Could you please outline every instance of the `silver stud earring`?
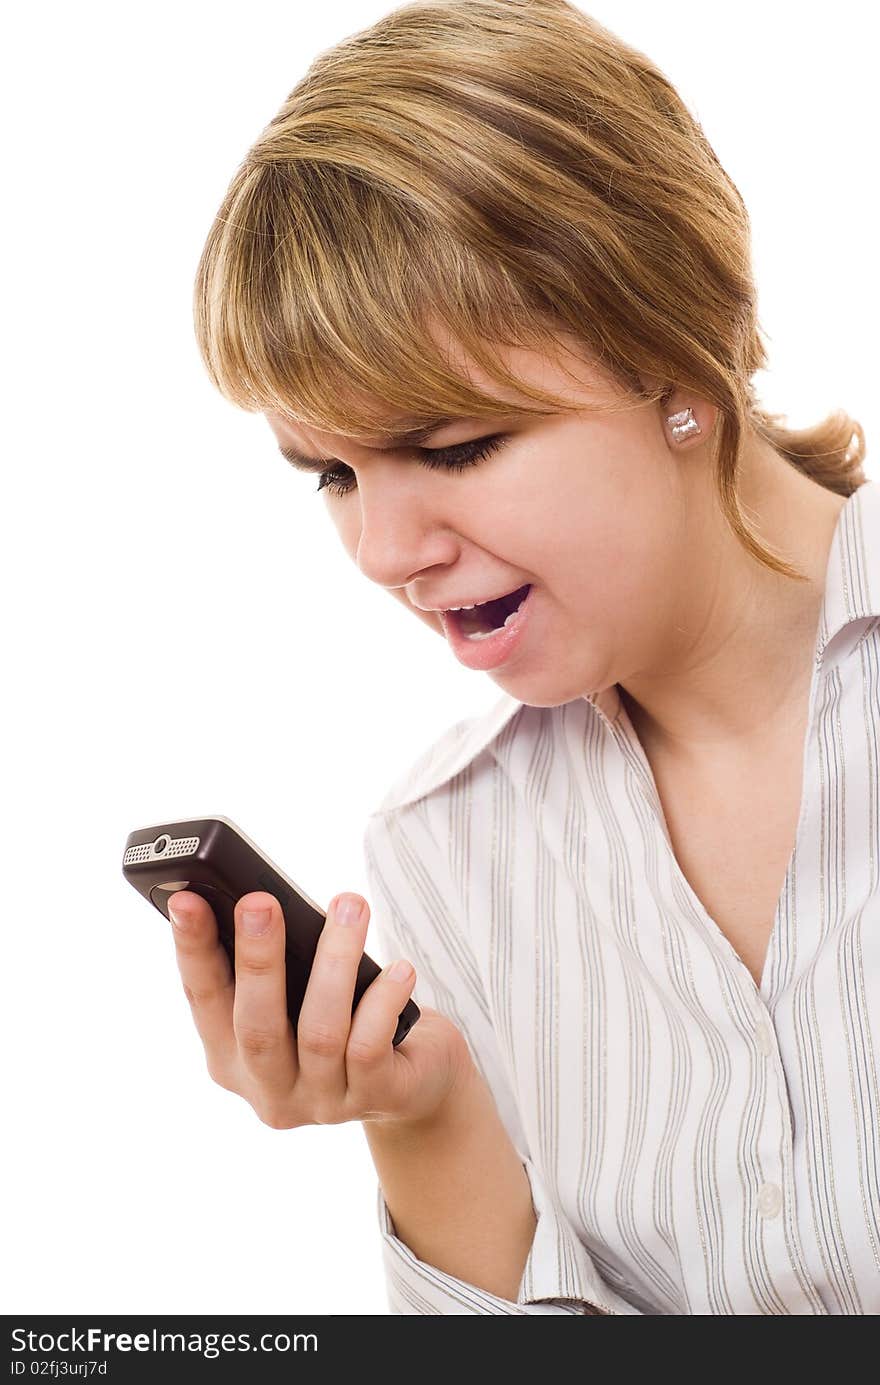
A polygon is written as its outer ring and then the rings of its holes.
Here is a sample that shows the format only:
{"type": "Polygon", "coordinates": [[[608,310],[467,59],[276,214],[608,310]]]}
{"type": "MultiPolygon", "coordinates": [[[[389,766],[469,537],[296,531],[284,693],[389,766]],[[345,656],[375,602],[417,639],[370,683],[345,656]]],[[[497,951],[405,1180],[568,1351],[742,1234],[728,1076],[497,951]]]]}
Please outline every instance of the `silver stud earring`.
{"type": "Polygon", "coordinates": [[[671,427],[674,440],[681,441],[692,435],[701,433],[702,431],[693,413],[693,409],[689,407],[668,417],[667,422],[671,427]]]}

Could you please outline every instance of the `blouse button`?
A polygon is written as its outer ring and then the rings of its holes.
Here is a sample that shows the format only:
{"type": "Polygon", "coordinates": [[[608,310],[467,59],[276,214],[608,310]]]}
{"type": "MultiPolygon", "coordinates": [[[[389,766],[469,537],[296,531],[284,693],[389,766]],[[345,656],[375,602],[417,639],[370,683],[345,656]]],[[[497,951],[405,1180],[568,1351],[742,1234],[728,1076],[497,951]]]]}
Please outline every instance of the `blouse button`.
{"type": "Polygon", "coordinates": [[[760,1188],[758,1196],[758,1207],[760,1212],[764,1217],[771,1218],[776,1216],[781,1209],[783,1198],[781,1189],[776,1183],[766,1182],[760,1188]]]}

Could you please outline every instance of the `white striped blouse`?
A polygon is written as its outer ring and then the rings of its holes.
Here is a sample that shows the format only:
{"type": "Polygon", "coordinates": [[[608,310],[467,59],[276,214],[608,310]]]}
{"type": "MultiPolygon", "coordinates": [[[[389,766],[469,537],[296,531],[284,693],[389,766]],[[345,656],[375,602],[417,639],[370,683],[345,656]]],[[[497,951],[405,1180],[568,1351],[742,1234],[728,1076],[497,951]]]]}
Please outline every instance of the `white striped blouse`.
{"type": "Polygon", "coordinates": [[[487,714],[456,723],[421,757],[368,819],[363,841],[372,917],[386,958],[407,956],[418,970],[413,999],[445,1013],[463,1030],[529,1178],[538,1224],[515,1303],[422,1263],[397,1236],[379,1186],[378,1212],[390,1312],[401,1314],[872,1314],[880,1312],[880,560],[880,485],[869,480],[841,508],[829,557],[814,658],[798,832],[777,906],[760,987],[691,889],[674,856],[650,766],[615,688],[552,708],[530,707],[505,694],[487,714]]]}

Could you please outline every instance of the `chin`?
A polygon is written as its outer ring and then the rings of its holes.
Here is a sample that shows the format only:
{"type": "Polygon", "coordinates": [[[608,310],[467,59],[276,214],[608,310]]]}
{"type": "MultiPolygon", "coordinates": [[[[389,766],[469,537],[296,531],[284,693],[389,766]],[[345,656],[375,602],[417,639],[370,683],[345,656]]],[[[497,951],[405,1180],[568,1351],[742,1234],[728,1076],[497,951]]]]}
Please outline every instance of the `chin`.
{"type": "Polygon", "coordinates": [[[541,675],[523,675],[519,678],[511,671],[499,670],[489,671],[488,675],[504,691],[525,705],[540,708],[547,708],[559,706],[588,695],[582,691],[582,685],[567,686],[559,676],[554,677],[549,670],[541,675]]]}

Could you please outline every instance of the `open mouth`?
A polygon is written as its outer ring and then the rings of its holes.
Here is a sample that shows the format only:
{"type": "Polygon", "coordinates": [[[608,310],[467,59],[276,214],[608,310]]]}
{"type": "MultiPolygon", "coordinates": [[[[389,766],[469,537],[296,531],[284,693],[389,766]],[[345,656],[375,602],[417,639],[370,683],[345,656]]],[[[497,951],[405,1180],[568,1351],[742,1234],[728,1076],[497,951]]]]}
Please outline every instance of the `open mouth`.
{"type": "Polygon", "coordinates": [[[527,584],[500,598],[476,606],[472,609],[466,610],[447,611],[446,619],[454,621],[461,634],[470,637],[482,637],[495,632],[510,622],[528,595],[532,584],[527,584]]]}

